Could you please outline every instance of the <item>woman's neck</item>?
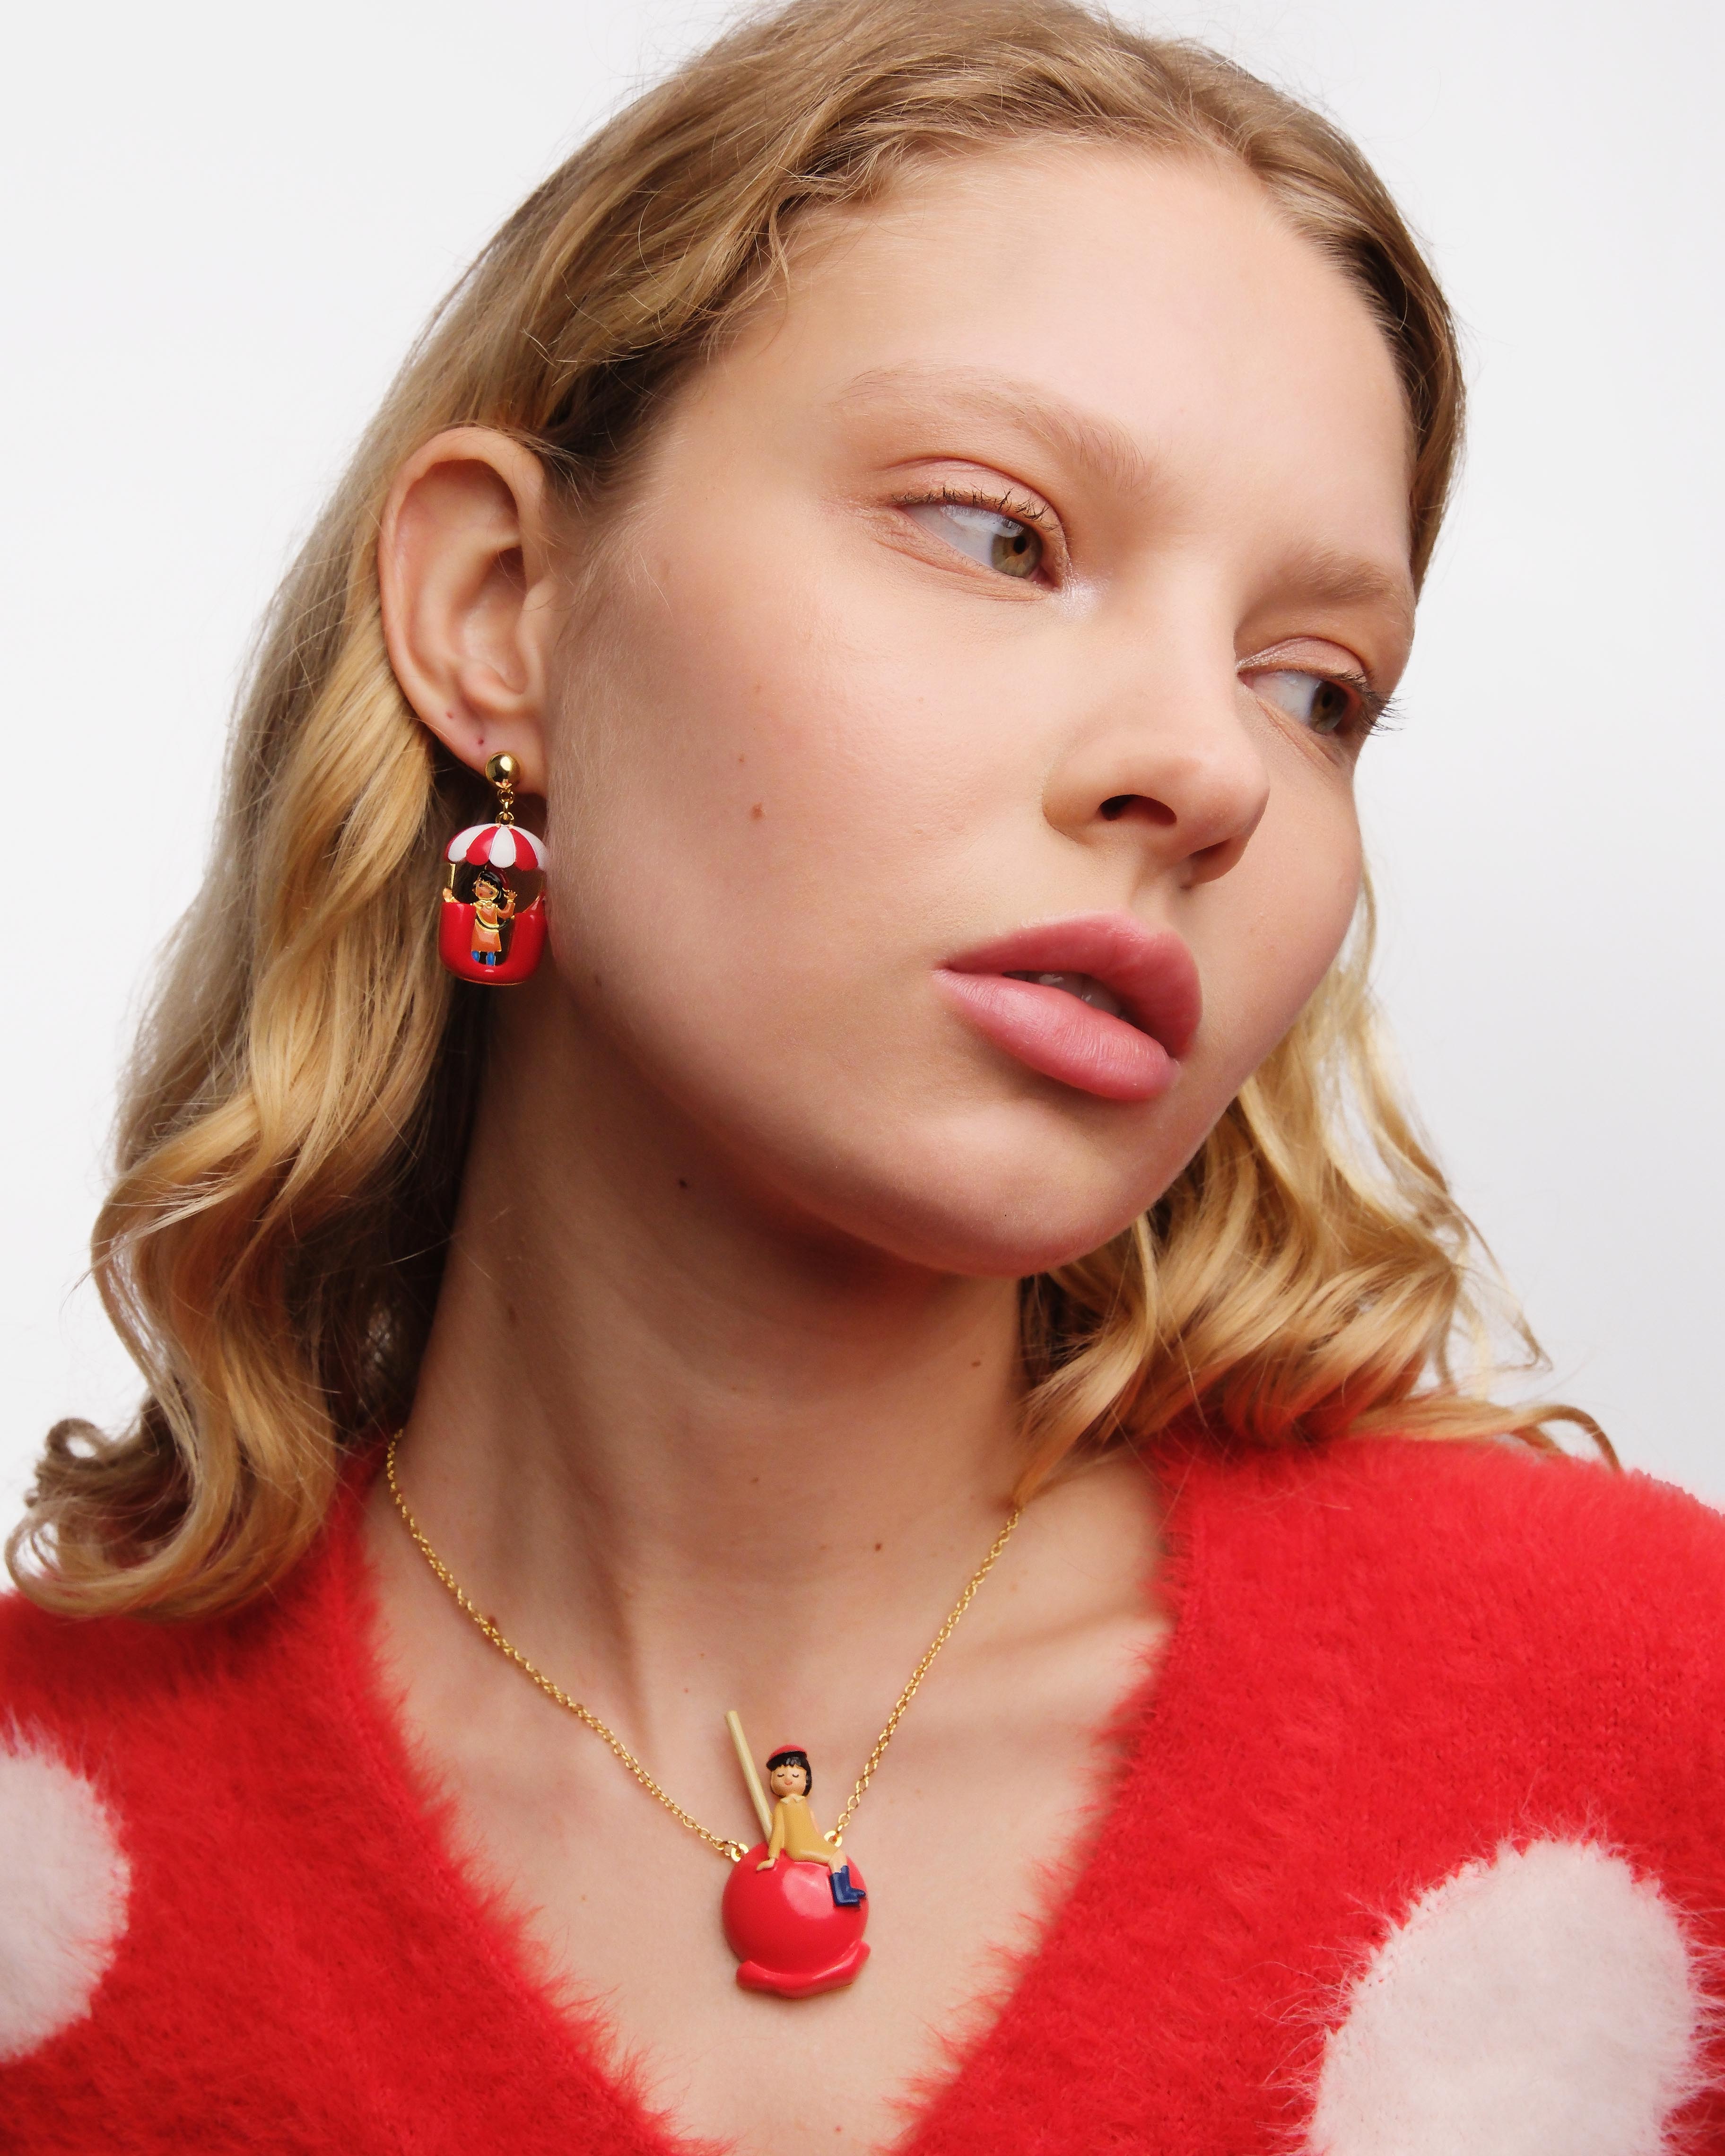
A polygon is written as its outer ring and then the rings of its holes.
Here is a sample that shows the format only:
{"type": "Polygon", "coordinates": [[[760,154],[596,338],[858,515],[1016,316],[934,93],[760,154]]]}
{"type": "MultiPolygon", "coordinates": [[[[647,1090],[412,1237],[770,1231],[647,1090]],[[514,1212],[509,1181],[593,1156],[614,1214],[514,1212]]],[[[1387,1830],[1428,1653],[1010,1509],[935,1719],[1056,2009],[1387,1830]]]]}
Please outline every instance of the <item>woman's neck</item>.
{"type": "Polygon", "coordinates": [[[491,1088],[478,1122],[446,1277],[402,1455],[402,1476],[424,1527],[477,1600],[536,1656],[578,1680],[644,1744],[667,1714],[676,1720],[698,1665],[701,1713],[769,1694],[788,1702],[847,1680],[877,1694],[883,1610],[903,1611],[883,1647],[896,1666],[940,1619],[999,1525],[1016,1471],[1017,1295],[1013,1282],[957,1279],[891,1263],[784,1220],[702,1153],[665,1105],[588,1083],[572,1103],[566,1086],[491,1088]]]}

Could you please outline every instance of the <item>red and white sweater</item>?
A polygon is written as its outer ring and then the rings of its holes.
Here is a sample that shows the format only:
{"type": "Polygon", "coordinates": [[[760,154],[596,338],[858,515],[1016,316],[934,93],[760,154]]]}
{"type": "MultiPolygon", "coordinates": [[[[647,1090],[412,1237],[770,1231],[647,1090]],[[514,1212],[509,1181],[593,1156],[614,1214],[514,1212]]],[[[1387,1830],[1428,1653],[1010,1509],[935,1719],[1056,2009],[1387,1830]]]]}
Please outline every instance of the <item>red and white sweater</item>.
{"type": "MultiPolygon", "coordinates": [[[[1127,1717],[1130,1759],[1095,1850],[993,2021],[899,2144],[906,2156],[1633,2156],[1725,2147],[1725,2051],[1712,1999],[1725,1989],[1725,1518],[1651,1480],[1490,1447],[1368,1440],[1269,1456],[1168,1458],[1175,1636],[1127,1717]]],[[[235,1618],[187,1626],[49,1619],[14,1598],[0,1604],[0,2145],[34,2156],[157,2156],[247,2148],[317,2156],[552,2150],[669,2156],[680,2146],[607,2066],[597,2035],[536,1988],[525,1950],[447,1853],[367,1662],[365,1580],[352,1496],[283,1593],[235,1618]]]]}

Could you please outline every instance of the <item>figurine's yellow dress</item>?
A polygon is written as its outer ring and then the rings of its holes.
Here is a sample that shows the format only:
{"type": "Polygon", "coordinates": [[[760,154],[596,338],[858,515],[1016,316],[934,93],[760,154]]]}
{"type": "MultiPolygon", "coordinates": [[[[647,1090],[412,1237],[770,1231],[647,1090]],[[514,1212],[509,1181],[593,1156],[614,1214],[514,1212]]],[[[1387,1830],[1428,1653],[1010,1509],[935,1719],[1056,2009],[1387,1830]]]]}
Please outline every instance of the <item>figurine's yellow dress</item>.
{"type": "Polygon", "coordinates": [[[475,904],[470,948],[475,952],[501,950],[501,923],[504,917],[495,901],[481,901],[475,904]]]}
{"type": "Polygon", "coordinates": [[[831,1869],[844,1863],[843,1856],[829,1844],[816,1825],[806,1796],[796,1794],[776,1800],[768,1849],[768,1861],[776,1859],[782,1852],[794,1861],[820,1862],[831,1869]]]}

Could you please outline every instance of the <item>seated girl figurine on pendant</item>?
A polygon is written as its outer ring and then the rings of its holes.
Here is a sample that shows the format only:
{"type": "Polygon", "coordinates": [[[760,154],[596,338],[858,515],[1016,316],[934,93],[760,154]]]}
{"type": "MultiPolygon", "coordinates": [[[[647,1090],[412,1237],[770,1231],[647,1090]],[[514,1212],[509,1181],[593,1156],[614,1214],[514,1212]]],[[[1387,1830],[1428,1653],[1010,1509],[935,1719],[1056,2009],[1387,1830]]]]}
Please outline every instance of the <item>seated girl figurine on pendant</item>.
{"type": "Polygon", "coordinates": [[[755,1866],[758,1871],[771,1869],[782,1853],[793,1861],[820,1863],[828,1868],[832,1900],[836,1907],[856,1907],[866,1899],[865,1890],[852,1882],[850,1864],[826,1839],[816,1825],[808,1800],[813,1775],[807,1753],[799,1747],[782,1747],[771,1754],[767,1762],[768,1785],[776,1799],[766,1857],[755,1866]]]}

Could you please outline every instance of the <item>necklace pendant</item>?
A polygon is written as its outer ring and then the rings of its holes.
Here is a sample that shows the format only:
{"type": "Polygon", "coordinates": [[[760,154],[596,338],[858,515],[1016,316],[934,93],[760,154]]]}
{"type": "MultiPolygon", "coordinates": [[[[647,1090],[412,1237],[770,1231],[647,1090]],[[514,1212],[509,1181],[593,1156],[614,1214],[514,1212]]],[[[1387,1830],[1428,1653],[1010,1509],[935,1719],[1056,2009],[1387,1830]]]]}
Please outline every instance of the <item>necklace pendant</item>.
{"type": "Polygon", "coordinates": [[[765,1789],[742,1743],[737,1750],[766,1837],[733,1865],[722,1896],[721,1918],[728,1943],[739,1961],[736,1982],[744,1989],[786,1998],[803,1998],[849,1985],[860,1973],[870,1952],[863,1938],[867,1919],[867,1893],[860,1873],[816,1828],[808,1800],[813,1777],[806,1752],[799,1746],[781,1746],[768,1757],[765,1789]]]}
{"type": "Polygon", "coordinates": [[[742,1988],[790,1999],[808,1997],[850,1984],[865,1964],[870,1949],[863,1938],[868,1905],[860,1876],[854,1866],[845,1866],[854,1897],[850,1907],[835,1902],[825,1866],[780,1856],[762,1871],[768,1845],[759,1843],[733,1866],[722,1897],[721,1915],[727,1941],[739,1961],[736,1980],[742,1988]]]}

